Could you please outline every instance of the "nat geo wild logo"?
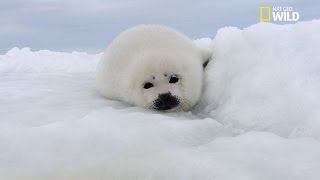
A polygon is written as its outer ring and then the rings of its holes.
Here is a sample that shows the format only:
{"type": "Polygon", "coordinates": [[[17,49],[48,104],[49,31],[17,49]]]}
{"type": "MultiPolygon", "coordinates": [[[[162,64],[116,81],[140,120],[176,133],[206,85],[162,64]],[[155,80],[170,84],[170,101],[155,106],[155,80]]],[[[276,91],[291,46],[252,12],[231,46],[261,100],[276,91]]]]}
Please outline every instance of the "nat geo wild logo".
{"type": "Polygon", "coordinates": [[[268,6],[260,6],[260,21],[263,22],[272,22],[270,21],[277,22],[295,22],[299,20],[300,16],[300,15],[298,12],[294,11],[293,7],[283,6],[272,6],[274,7],[268,6]]]}

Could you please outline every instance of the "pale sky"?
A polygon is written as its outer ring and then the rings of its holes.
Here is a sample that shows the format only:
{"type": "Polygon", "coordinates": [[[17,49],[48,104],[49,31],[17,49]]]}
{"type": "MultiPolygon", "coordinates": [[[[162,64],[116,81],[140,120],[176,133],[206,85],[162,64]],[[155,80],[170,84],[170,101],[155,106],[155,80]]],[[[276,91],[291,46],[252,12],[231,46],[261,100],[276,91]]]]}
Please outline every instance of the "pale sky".
{"type": "Polygon", "coordinates": [[[72,0],[0,0],[0,55],[14,47],[29,47],[33,50],[46,49],[57,51],[83,51],[93,53],[103,51],[117,34],[127,28],[140,24],[161,24],[170,26],[179,30],[191,38],[214,37],[218,29],[227,26],[234,26],[243,28],[259,22],[259,6],[263,5],[278,6],[293,6],[294,10],[300,12],[300,21],[316,19],[320,19],[320,1],[316,0],[234,0],[204,0],[200,1],[190,0],[94,0],[87,1],[72,0]]]}

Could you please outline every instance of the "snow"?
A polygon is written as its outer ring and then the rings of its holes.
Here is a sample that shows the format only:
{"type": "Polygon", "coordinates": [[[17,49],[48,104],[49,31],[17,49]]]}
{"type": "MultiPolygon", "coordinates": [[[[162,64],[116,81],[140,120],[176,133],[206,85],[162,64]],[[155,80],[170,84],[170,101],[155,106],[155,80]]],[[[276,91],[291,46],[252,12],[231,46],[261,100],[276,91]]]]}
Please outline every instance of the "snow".
{"type": "Polygon", "coordinates": [[[0,179],[202,179],[246,179],[292,179],[315,180],[320,178],[320,54],[320,20],[315,20],[291,25],[276,25],[268,23],[260,23],[241,30],[234,27],[226,27],[219,30],[214,39],[206,38],[194,40],[197,45],[212,48],[214,52],[214,57],[207,67],[204,94],[199,103],[192,112],[166,113],[155,112],[105,99],[96,92],[94,78],[94,70],[101,54],[91,54],[76,52],[69,53],[53,52],[48,50],[32,51],[28,48],[14,48],[0,57],[0,179]]]}

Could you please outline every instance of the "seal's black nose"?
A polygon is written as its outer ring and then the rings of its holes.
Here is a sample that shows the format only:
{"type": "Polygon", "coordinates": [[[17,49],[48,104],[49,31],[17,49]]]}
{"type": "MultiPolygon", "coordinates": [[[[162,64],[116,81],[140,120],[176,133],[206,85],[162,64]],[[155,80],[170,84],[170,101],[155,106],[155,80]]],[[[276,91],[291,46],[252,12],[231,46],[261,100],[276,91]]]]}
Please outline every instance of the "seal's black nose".
{"type": "Polygon", "coordinates": [[[179,102],[179,100],[169,92],[167,92],[169,93],[159,94],[158,98],[155,103],[155,108],[158,110],[168,110],[178,106],[179,102]]]}

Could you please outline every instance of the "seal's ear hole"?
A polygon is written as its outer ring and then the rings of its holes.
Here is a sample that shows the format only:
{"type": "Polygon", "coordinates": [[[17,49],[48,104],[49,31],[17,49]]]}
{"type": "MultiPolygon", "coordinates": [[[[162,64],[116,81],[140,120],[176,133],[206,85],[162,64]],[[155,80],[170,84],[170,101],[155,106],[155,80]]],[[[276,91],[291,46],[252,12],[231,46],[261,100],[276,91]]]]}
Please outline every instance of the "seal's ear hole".
{"type": "Polygon", "coordinates": [[[154,86],[152,83],[148,82],[147,81],[144,85],[144,89],[148,89],[154,86]]]}
{"type": "Polygon", "coordinates": [[[211,58],[213,53],[211,49],[205,48],[203,48],[201,49],[202,55],[203,68],[207,68],[206,67],[208,64],[211,58]]]}
{"type": "Polygon", "coordinates": [[[205,63],[204,61],[203,68],[206,68],[207,64],[208,66],[209,61],[208,59],[205,63]]]}

